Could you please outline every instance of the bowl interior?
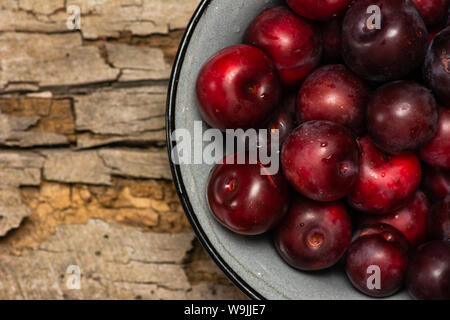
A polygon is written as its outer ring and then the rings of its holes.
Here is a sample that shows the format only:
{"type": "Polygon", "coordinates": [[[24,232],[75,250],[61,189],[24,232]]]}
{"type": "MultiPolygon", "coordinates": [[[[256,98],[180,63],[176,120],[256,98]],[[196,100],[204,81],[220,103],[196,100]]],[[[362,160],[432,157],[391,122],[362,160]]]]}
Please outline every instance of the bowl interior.
{"type": "MultiPolygon", "coordinates": [[[[230,232],[218,224],[210,214],[205,195],[206,182],[212,166],[205,164],[184,165],[180,164],[179,169],[181,181],[186,191],[182,196],[188,201],[198,222],[199,231],[207,238],[219,257],[229,269],[228,272],[236,274],[249,289],[268,299],[368,299],[353,288],[346,277],[342,265],[320,273],[306,273],[295,270],[282,261],[272,243],[270,235],[254,237],[243,237],[230,232]]],[[[173,129],[187,129],[192,135],[191,143],[194,143],[194,126],[194,121],[201,120],[197,107],[195,91],[196,77],[202,65],[208,58],[219,50],[227,46],[240,43],[247,26],[263,9],[283,4],[281,0],[210,0],[190,29],[191,36],[184,53],[180,57],[181,69],[178,79],[174,83],[177,87],[173,112],[175,122],[169,126],[173,129]]],[[[392,297],[396,299],[404,299],[408,296],[404,291],[392,297]]],[[[203,131],[208,127],[203,123],[203,131]]]]}

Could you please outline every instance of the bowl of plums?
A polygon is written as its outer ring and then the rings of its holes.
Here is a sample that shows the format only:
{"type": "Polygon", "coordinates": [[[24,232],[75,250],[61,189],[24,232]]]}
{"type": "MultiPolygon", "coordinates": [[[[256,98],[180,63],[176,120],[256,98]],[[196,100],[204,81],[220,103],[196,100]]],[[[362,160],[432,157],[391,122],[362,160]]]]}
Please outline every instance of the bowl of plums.
{"type": "Polygon", "coordinates": [[[312,300],[325,299],[397,299],[450,300],[450,0],[203,0],[194,14],[180,46],[170,81],[167,106],[167,136],[170,162],[176,188],[187,216],[200,241],[217,264],[238,287],[251,298],[312,300]]]}

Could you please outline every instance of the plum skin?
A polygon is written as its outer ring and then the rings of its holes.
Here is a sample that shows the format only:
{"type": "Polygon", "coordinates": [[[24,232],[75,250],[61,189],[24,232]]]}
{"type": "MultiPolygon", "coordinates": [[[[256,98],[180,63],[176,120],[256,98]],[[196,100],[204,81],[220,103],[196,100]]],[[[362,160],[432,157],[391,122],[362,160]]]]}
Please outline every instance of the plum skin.
{"type": "Polygon", "coordinates": [[[445,22],[446,14],[448,11],[450,4],[449,0],[413,0],[417,7],[427,26],[431,27],[433,26],[440,25],[445,22]]]}
{"type": "Polygon", "coordinates": [[[321,29],[323,37],[323,47],[322,62],[325,64],[339,63],[342,59],[341,52],[341,32],[343,17],[339,17],[328,21],[323,24],[321,29]]]}
{"type": "MultiPolygon", "coordinates": [[[[276,116],[269,122],[268,129],[268,133],[269,139],[274,130],[278,130],[279,134],[279,142],[280,148],[286,140],[290,134],[295,128],[296,126],[295,111],[296,99],[295,95],[287,95],[283,100],[280,106],[277,111],[276,116]]],[[[270,140],[268,140],[268,144],[270,144],[270,140]]]]}
{"type": "Polygon", "coordinates": [[[375,214],[387,214],[399,209],[406,204],[418,188],[421,181],[422,173],[420,161],[416,155],[408,152],[393,156],[388,155],[379,150],[368,136],[359,139],[360,147],[362,151],[361,164],[358,177],[352,191],[347,198],[348,203],[354,208],[360,211],[375,214]]]}
{"type": "Polygon", "coordinates": [[[336,264],[343,255],[351,239],[351,221],[346,208],[340,201],[324,203],[316,202],[300,196],[294,200],[288,213],[280,225],[275,232],[275,245],[280,255],[288,264],[297,269],[307,271],[320,270],[328,268],[336,264]]]}
{"type": "Polygon", "coordinates": [[[358,0],[348,9],[344,18],[342,30],[342,55],[347,65],[355,73],[368,80],[380,82],[399,79],[410,74],[417,68],[421,66],[426,53],[428,41],[428,31],[417,8],[411,0],[358,0]],[[367,21],[370,16],[367,12],[367,8],[372,5],[377,5],[381,8],[381,29],[367,28],[367,21]]]}
{"type": "Polygon", "coordinates": [[[200,113],[205,121],[213,127],[221,130],[232,129],[264,128],[267,122],[275,110],[281,98],[281,84],[275,67],[270,59],[260,50],[254,47],[246,45],[234,45],[221,50],[209,59],[202,67],[197,78],[196,90],[200,113]]]}
{"type": "Polygon", "coordinates": [[[450,300],[450,241],[433,241],[423,245],[418,248],[410,260],[406,276],[406,285],[409,292],[412,297],[417,300],[450,300]]]}
{"type": "Polygon", "coordinates": [[[236,153],[228,156],[224,159],[223,164],[216,165],[211,172],[208,180],[206,193],[207,197],[207,201],[213,215],[217,221],[230,230],[236,233],[244,235],[255,235],[264,233],[275,227],[281,220],[286,213],[289,207],[291,195],[290,187],[280,171],[274,175],[262,175],[261,170],[263,167],[261,163],[251,164],[247,157],[246,164],[228,164],[226,159],[237,158],[236,153]]]}
{"type": "Polygon", "coordinates": [[[424,78],[428,85],[434,92],[438,101],[443,107],[450,108],[450,26],[449,26],[437,34],[432,41],[428,49],[423,68],[424,78]]]}
{"type": "Polygon", "coordinates": [[[298,95],[297,106],[298,119],[305,121],[316,120],[326,120],[338,123],[346,126],[352,130],[356,135],[362,135],[365,130],[365,119],[366,107],[370,93],[367,83],[359,78],[343,65],[328,65],[318,69],[308,76],[301,88],[298,95]]]}
{"type": "Polygon", "coordinates": [[[428,220],[428,238],[431,240],[443,240],[450,241],[450,193],[445,198],[441,200],[434,205],[431,213],[428,220]]]}
{"type": "Polygon", "coordinates": [[[360,291],[367,295],[374,297],[385,297],[390,296],[397,292],[402,286],[408,262],[409,246],[408,241],[401,232],[389,225],[383,224],[375,224],[359,230],[355,233],[354,239],[347,251],[346,258],[346,273],[352,284],[360,291]],[[368,278],[372,275],[369,271],[371,266],[377,266],[380,270],[380,288],[376,288],[370,289],[367,284],[368,278]]]}
{"type": "Polygon", "coordinates": [[[438,126],[438,111],[435,99],[428,89],[416,83],[408,81],[398,81],[381,86],[371,98],[367,108],[367,125],[369,134],[378,147],[387,152],[394,154],[409,151],[415,151],[430,141],[436,133],[438,126]]]}
{"type": "Polygon", "coordinates": [[[420,149],[420,156],[422,160],[430,165],[438,167],[445,169],[450,169],[450,109],[440,108],[439,111],[439,118],[437,132],[435,136],[424,146],[420,149]]]}
{"type": "Polygon", "coordinates": [[[313,200],[320,201],[334,201],[344,197],[351,191],[358,175],[359,165],[359,150],[355,139],[350,130],[343,126],[329,121],[309,121],[303,123],[295,129],[284,143],[281,154],[281,162],[284,174],[292,186],[301,194],[313,200]]]}
{"type": "Polygon", "coordinates": [[[365,215],[360,218],[360,226],[382,223],[390,225],[400,231],[408,240],[412,247],[416,247],[424,243],[427,238],[427,224],[430,213],[430,204],[426,196],[422,191],[418,190],[410,201],[402,208],[387,215],[376,216],[370,215],[365,215]]]}
{"type": "Polygon", "coordinates": [[[347,7],[351,2],[351,0],[287,0],[287,4],[299,15],[309,19],[316,20],[325,21],[337,16],[343,13],[347,7]]]}
{"type": "Polygon", "coordinates": [[[423,188],[426,193],[430,199],[439,201],[447,196],[450,192],[450,170],[440,169],[442,168],[428,166],[424,166],[423,188]]]}
{"type": "Polygon", "coordinates": [[[304,79],[320,62],[322,50],[322,37],[313,25],[306,20],[296,15],[287,7],[282,6],[264,10],[249,26],[244,36],[244,43],[252,45],[264,51],[273,61],[278,71],[280,78],[284,85],[291,87],[298,86],[304,79]]]}

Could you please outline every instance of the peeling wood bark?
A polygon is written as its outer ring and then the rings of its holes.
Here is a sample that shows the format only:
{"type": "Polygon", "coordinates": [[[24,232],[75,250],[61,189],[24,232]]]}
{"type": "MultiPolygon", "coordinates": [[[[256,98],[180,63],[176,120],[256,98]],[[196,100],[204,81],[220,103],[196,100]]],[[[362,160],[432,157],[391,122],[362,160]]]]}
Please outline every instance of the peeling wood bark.
{"type": "Polygon", "coordinates": [[[4,236],[10,230],[18,227],[23,219],[31,214],[31,212],[29,209],[22,201],[21,195],[18,189],[16,188],[1,186],[0,189],[0,236],[4,236]]]}
{"type": "Polygon", "coordinates": [[[39,146],[58,146],[67,145],[74,140],[74,122],[71,109],[71,101],[68,99],[59,99],[55,100],[49,99],[23,98],[6,99],[0,99],[0,145],[11,147],[20,147],[25,148],[39,146]]]}
{"type": "Polygon", "coordinates": [[[139,178],[168,179],[171,179],[171,176],[168,157],[166,152],[159,150],[153,151],[110,149],[103,149],[99,151],[100,158],[102,158],[106,166],[111,169],[111,174],[121,176],[139,178]]]}
{"type": "Polygon", "coordinates": [[[0,48],[2,48],[2,54],[0,78],[0,88],[6,91],[11,83],[16,83],[15,90],[18,83],[35,83],[40,87],[53,86],[76,85],[117,80],[120,71],[107,65],[101,57],[97,47],[83,46],[80,34],[72,33],[48,35],[25,33],[17,33],[5,32],[0,35],[0,48]]]}
{"type": "Polygon", "coordinates": [[[164,129],[165,123],[165,110],[166,88],[161,86],[132,88],[109,90],[99,90],[90,94],[76,97],[74,103],[76,118],[76,128],[80,131],[89,131],[97,134],[125,136],[131,136],[164,129]]]}

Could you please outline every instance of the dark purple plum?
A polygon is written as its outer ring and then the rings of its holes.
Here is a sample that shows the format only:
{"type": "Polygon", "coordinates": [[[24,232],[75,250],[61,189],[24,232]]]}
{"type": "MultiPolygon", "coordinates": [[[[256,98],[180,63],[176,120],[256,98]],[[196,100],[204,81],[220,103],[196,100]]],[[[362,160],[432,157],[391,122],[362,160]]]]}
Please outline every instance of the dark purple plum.
{"type": "Polygon", "coordinates": [[[301,197],[297,197],[294,201],[287,215],[275,232],[275,245],[282,258],[289,264],[295,268],[302,270],[309,271],[326,269],[336,264],[343,255],[351,239],[351,222],[346,207],[340,202],[320,203],[301,197]]]}
{"type": "Polygon", "coordinates": [[[450,300],[450,241],[434,241],[425,244],[419,247],[410,260],[406,276],[406,285],[410,294],[414,299],[423,300],[450,300]]]}
{"type": "Polygon", "coordinates": [[[375,224],[359,230],[355,233],[354,240],[348,249],[346,257],[346,272],[353,285],[359,290],[367,295],[374,297],[386,297],[392,295],[398,291],[403,284],[404,277],[408,261],[409,245],[408,241],[401,232],[389,225],[383,224],[375,224]],[[376,277],[380,277],[377,284],[376,277]]]}
{"type": "Polygon", "coordinates": [[[430,240],[443,240],[450,241],[450,194],[443,199],[434,205],[433,209],[429,217],[428,222],[428,236],[430,240]]]}
{"type": "Polygon", "coordinates": [[[450,108],[450,26],[437,34],[434,38],[428,50],[424,65],[424,77],[430,88],[432,89],[441,105],[447,108],[450,108]]]}
{"type": "Polygon", "coordinates": [[[424,22],[414,3],[410,0],[358,0],[348,9],[343,22],[342,33],[342,54],[345,62],[354,72],[365,79],[382,82],[392,80],[397,80],[408,75],[421,65],[425,56],[428,42],[428,33],[424,22]],[[369,19],[371,15],[366,12],[371,5],[377,5],[381,10],[381,22],[380,29],[376,28],[369,19]]]}
{"type": "Polygon", "coordinates": [[[397,81],[383,86],[376,91],[371,98],[367,108],[367,123],[369,134],[377,146],[388,153],[394,154],[409,151],[414,151],[421,147],[430,141],[436,133],[438,126],[438,111],[435,99],[430,91],[426,88],[416,83],[407,81],[397,81]]]}

